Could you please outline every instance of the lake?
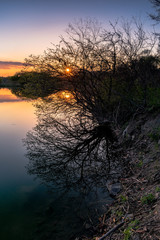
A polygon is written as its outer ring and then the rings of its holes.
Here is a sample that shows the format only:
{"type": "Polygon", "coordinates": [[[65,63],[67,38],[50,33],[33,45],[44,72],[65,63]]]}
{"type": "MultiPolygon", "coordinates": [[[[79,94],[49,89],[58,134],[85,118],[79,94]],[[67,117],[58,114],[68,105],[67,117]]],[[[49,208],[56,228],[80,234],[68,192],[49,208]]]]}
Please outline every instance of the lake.
{"type": "Polygon", "coordinates": [[[51,191],[33,175],[28,175],[26,168],[28,161],[26,155],[26,149],[22,141],[26,136],[27,132],[31,130],[37,123],[36,115],[34,114],[35,109],[31,101],[26,101],[17,97],[8,89],[2,88],[4,89],[0,89],[0,217],[0,239],[5,240],[20,240],[39,239],[43,240],[50,239],[64,239],[66,240],[73,239],[85,232],[86,227],[85,227],[89,220],[89,215],[95,215],[95,211],[97,212],[97,216],[105,211],[108,204],[112,202],[112,200],[108,195],[108,193],[98,189],[97,194],[91,193],[84,199],[81,194],[72,190],[67,194],[63,196],[55,191],[51,191]]]}

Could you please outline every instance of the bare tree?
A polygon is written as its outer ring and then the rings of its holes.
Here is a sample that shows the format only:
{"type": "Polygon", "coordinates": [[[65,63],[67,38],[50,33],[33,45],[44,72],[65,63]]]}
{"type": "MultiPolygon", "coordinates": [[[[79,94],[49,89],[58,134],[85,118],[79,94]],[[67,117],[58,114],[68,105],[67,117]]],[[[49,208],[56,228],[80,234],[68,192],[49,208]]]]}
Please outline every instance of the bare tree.
{"type": "Polygon", "coordinates": [[[48,103],[37,105],[39,122],[33,132],[29,132],[25,141],[28,151],[28,156],[30,160],[29,169],[30,173],[36,174],[46,181],[55,181],[60,184],[65,181],[68,187],[72,184],[76,186],[81,183],[83,187],[89,185],[90,187],[103,181],[103,177],[106,180],[122,157],[117,158],[116,145],[117,138],[115,132],[116,126],[130,119],[138,108],[147,106],[147,87],[152,87],[152,73],[148,75],[151,68],[148,69],[146,75],[144,70],[152,61],[148,64],[147,59],[153,52],[156,41],[156,36],[150,36],[143,30],[143,26],[139,22],[125,23],[120,27],[118,23],[112,24],[107,29],[103,29],[96,21],[86,20],[80,20],[75,25],[70,23],[67,33],[67,37],[61,37],[60,43],[52,48],[48,49],[43,56],[32,56],[26,60],[27,65],[35,72],[45,72],[59,83],[58,87],[59,93],[46,99],[48,103]]]}
{"type": "Polygon", "coordinates": [[[66,37],[61,37],[60,44],[48,49],[43,56],[32,56],[25,62],[37,72],[44,70],[43,71],[48,73],[60,83],[62,90],[71,90],[76,102],[82,107],[85,112],[90,112],[92,116],[97,120],[99,124],[103,123],[107,120],[112,122],[115,118],[116,114],[117,121],[123,117],[121,109],[128,107],[125,112],[125,120],[128,111],[128,118],[135,109],[133,102],[134,97],[130,96],[127,100],[128,90],[135,87],[135,79],[136,72],[131,66],[133,61],[152,54],[156,41],[156,36],[150,35],[145,32],[141,23],[135,21],[123,23],[120,27],[118,23],[112,24],[111,22],[107,29],[103,29],[98,22],[89,19],[87,20],[80,20],[74,24],[70,24],[68,28],[66,37]],[[128,72],[127,78],[121,70],[121,77],[120,75],[120,71],[123,67],[123,65],[128,72]],[[124,107],[122,102],[127,102],[124,107]],[[125,80],[120,82],[120,78],[125,80]]]}

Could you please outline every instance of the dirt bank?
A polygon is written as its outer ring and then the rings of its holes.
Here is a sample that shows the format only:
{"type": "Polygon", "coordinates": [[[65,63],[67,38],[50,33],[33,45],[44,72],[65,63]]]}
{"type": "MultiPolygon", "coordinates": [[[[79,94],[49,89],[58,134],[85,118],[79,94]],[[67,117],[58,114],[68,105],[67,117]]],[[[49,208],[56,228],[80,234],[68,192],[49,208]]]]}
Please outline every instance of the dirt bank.
{"type": "Polygon", "coordinates": [[[87,239],[94,240],[103,239],[130,240],[128,239],[139,240],[141,239],[146,240],[160,240],[160,114],[156,111],[148,113],[144,113],[140,115],[136,115],[121,131],[119,136],[120,142],[125,150],[126,160],[130,159],[127,168],[128,169],[120,179],[122,189],[115,199],[114,203],[110,206],[108,211],[104,215],[99,217],[99,224],[91,229],[92,237],[88,238],[83,237],[82,240],[87,239]],[[107,237],[102,237],[110,231],[111,229],[111,232],[107,237]]]}

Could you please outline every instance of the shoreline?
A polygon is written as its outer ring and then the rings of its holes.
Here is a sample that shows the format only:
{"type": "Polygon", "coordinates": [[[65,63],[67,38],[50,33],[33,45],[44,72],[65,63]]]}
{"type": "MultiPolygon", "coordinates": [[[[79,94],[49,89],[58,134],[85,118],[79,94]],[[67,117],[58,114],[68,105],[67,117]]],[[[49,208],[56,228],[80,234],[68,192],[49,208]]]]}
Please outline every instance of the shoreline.
{"type": "Polygon", "coordinates": [[[122,188],[120,192],[115,198],[115,200],[104,215],[99,217],[99,224],[94,227],[94,235],[90,238],[78,238],[85,240],[100,240],[104,239],[127,240],[131,239],[136,240],[145,239],[160,240],[160,161],[160,115],[157,111],[152,113],[143,114],[130,121],[127,127],[127,132],[125,138],[121,139],[126,153],[126,159],[129,158],[130,160],[128,167],[128,173],[126,172],[124,176],[121,176],[120,181],[122,188]]]}

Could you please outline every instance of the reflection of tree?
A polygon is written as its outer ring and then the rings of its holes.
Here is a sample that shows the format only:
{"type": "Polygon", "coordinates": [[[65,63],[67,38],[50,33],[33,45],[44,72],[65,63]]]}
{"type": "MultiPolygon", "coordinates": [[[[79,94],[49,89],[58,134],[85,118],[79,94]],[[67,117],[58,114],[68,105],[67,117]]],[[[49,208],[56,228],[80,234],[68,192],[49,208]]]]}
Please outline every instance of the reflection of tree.
{"type": "Polygon", "coordinates": [[[74,103],[71,105],[74,100],[65,100],[57,95],[56,99],[46,102],[42,101],[37,104],[37,109],[38,123],[32,132],[29,132],[25,140],[25,144],[27,147],[27,156],[30,161],[28,167],[28,173],[36,175],[46,182],[52,182],[54,186],[63,187],[76,187],[79,185],[92,188],[98,184],[105,184],[107,178],[108,178],[111,167],[113,167],[115,156],[110,150],[114,147],[112,145],[116,140],[116,138],[112,131],[108,122],[103,123],[103,125],[99,125],[89,114],[83,112],[81,108],[77,107],[74,103]],[[63,113],[61,108],[60,106],[63,106],[63,113]]]}

